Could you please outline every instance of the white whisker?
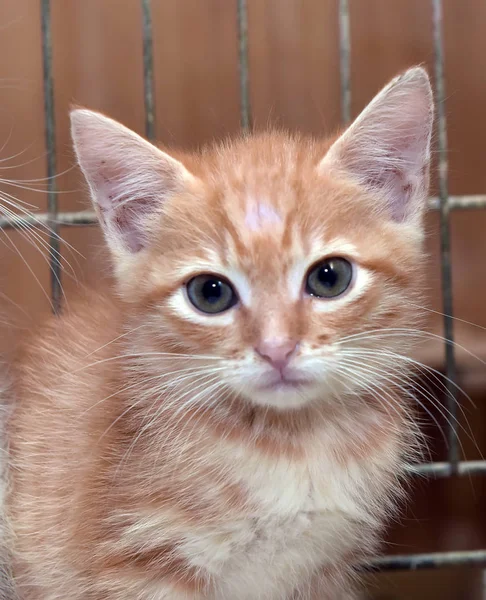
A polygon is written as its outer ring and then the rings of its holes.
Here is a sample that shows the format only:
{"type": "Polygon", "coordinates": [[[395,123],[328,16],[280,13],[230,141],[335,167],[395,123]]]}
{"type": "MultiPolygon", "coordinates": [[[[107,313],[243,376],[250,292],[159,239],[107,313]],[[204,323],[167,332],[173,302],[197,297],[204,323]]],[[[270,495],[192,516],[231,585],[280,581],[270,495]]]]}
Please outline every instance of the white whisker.
{"type": "MultiPolygon", "coordinates": [[[[368,369],[378,377],[383,379],[400,387],[405,394],[407,391],[399,382],[395,373],[399,373],[400,377],[404,378],[404,374],[391,362],[379,362],[376,357],[384,354],[380,351],[370,352],[361,354],[359,350],[350,354],[354,359],[353,364],[355,368],[368,369]],[[384,369],[387,375],[385,375],[367,364],[363,367],[363,363],[354,362],[360,359],[369,362],[373,362],[384,369]]],[[[453,425],[450,419],[460,428],[473,443],[478,450],[469,422],[460,404],[457,405],[460,409],[468,427],[469,431],[465,429],[455,415],[449,411],[447,407],[439,405],[437,399],[423,386],[419,382],[414,381],[410,389],[418,393],[432,404],[444,418],[449,425],[453,425]]],[[[407,359],[408,358],[393,354],[393,358],[395,361],[399,358],[407,359]]],[[[439,428],[443,437],[445,435],[435,419],[433,420],[439,428]]],[[[422,404],[423,409],[431,416],[427,408],[422,404]]],[[[426,367],[420,363],[416,366],[426,367]]],[[[419,401],[416,396],[412,396],[415,400],[419,401]]],[[[439,377],[436,382],[441,383],[439,377]]],[[[447,393],[448,388],[444,388],[447,393]]],[[[444,437],[447,445],[447,439],[444,437]]],[[[460,443],[459,437],[457,438],[460,443]]]]}

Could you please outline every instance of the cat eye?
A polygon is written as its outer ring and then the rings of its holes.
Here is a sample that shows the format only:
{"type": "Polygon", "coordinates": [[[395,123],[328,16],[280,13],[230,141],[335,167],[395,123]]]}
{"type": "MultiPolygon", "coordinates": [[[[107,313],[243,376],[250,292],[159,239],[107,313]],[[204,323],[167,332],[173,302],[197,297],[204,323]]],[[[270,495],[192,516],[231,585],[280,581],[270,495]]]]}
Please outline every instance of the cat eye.
{"type": "Polygon", "coordinates": [[[204,313],[211,314],[216,314],[224,312],[233,306],[239,301],[236,293],[230,283],[217,275],[203,274],[193,278],[186,284],[187,295],[190,301],[196,309],[204,313]]]}
{"type": "Polygon", "coordinates": [[[312,267],[308,273],[306,283],[306,292],[310,295],[321,298],[333,298],[341,295],[348,289],[351,283],[353,275],[353,268],[350,262],[343,258],[334,257],[326,259],[312,267]]]}

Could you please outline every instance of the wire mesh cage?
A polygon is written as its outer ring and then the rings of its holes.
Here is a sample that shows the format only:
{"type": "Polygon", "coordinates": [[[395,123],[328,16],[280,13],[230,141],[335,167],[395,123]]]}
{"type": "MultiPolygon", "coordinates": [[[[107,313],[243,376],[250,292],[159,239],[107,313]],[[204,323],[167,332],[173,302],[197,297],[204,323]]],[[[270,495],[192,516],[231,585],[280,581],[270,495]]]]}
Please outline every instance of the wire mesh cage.
{"type": "MultiPolygon", "coordinates": [[[[448,152],[446,118],[446,95],[444,69],[443,13],[442,0],[429,0],[433,23],[434,79],[437,117],[438,171],[439,195],[429,199],[429,208],[440,215],[441,285],[443,312],[445,371],[447,378],[447,409],[452,417],[447,425],[448,451],[445,461],[416,464],[412,469],[413,475],[440,478],[479,475],[486,475],[486,461],[476,460],[468,461],[462,460],[458,439],[458,404],[456,362],[454,339],[454,319],[452,286],[450,214],[454,210],[476,210],[486,208],[486,195],[470,195],[456,196],[448,194],[448,152]]],[[[43,225],[49,233],[50,290],[53,308],[56,313],[61,309],[61,250],[59,234],[67,227],[96,224],[95,214],[89,211],[59,212],[56,184],[55,99],[53,84],[51,18],[51,0],[41,0],[43,85],[45,120],[45,144],[47,152],[48,211],[33,218],[22,215],[0,219],[0,229],[18,229],[43,225]]],[[[486,566],[486,549],[480,550],[387,556],[383,556],[360,568],[371,571],[425,569],[452,566],[486,566]]],[[[154,67],[151,0],[140,0],[142,13],[143,71],[145,114],[145,132],[148,139],[155,139],[154,67]]],[[[349,0],[339,0],[338,21],[335,25],[339,32],[341,119],[343,126],[351,121],[351,37],[349,0]]],[[[237,0],[237,16],[240,110],[241,129],[248,131],[252,128],[252,113],[250,103],[250,79],[248,53],[248,19],[246,0],[237,0]]]]}

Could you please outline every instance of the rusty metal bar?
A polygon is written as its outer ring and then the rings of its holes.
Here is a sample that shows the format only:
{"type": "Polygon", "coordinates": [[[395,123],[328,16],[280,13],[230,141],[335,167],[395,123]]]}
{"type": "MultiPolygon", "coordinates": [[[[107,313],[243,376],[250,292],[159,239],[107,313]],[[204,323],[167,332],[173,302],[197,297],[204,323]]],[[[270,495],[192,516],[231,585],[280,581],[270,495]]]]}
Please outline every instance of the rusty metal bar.
{"type": "Polygon", "coordinates": [[[240,102],[240,115],[241,126],[244,132],[250,131],[252,122],[250,97],[249,80],[248,45],[248,12],[246,0],[237,0],[237,15],[239,59],[240,102]]]}
{"type": "Polygon", "coordinates": [[[434,478],[446,478],[454,475],[459,476],[479,476],[486,475],[486,461],[480,460],[475,461],[463,461],[459,462],[453,467],[450,462],[438,462],[413,465],[409,467],[409,472],[413,475],[419,475],[434,478]]]}
{"type": "MultiPolygon", "coordinates": [[[[39,213],[29,216],[18,216],[6,218],[0,218],[0,229],[17,229],[23,227],[37,227],[42,228],[47,226],[50,218],[47,213],[39,213]]],[[[59,226],[72,226],[93,225],[97,223],[96,217],[94,211],[81,211],[77,212],[63,212],[57,213],[55,223],[59,226]]],[[[470,196],[449,196],[449,206],[450,210],[465,210],[486,209],[486,195],[472,195],[470,196]]],[[[429,198],[429,209],[438,211],[440,203],[440,199],[436,197],[429,198]]]]}
{"type": "Polygon", "coordinates": [[[347,125],[351,120],[351,80],[350,71],[351,49],[350,24],[349,7],[349,0],[339,0],[339,46],[340,68],[341,113],[342,124],[347,125]]]}
{"type": "Polygon", "coordinates": [[[434,569],[448,567],[482,567],[486,566],[486,550],[475,550],[473,551],[462,551],[444,552],[389,556],[379,557],[364,565],[358,567],[358,570],[376,572],[376,571],[417,570],[421,570],[434,569]]]}
{"type": "Polygon", "coordinates": [[[143,37],[143,67],[144,89],[145,117],[145,133],[147,138],[152,141],[155,139],[155,113],[154,74],[152,16],[151,0],[142,0],[142,15],[143,37]]]}
{"type": "MultiPolygon", "coordinates": [[[[0,229],[21,229],[27,227],[42,229],[52,227],[51,216],[47,213],[34,213],[28,216],[26,215],[17,215],[6,218],[0,218],[0,229]]],[[[65,212],[57,213],[55,223],[57,227],[64,226],[71,226],[94,225],[98,222],[94,211],[85,210],[87,211],[69,212],[65,212]]]]}
{"type": "MultiPolygon", "coordinates": [[[[463,196],[448,196],[447,202],[449,210],[456,210],[460,209],[464,210],[479,209],[486,209],[486,195],[465,195],[463,196]]],[[[439,210],[441,203],[440,197],[430,197],[428,203],[429,210],[439,210]]]]}
{"type": "Polygon", "coordinates": [[[453,383],[456,379],[456,368],[453,338],[453,310],[450,223],[449,215],[450,209],[448,198],[448,181],[447,136],[445,106],[445,89],[442,0],[432,0],[435,68],[435,92],[438,138],[438,153],[440,232],[441,252],[442,297],[443,301],[445,350],[446,383],[448,394],[447,407],[450,417],[448,425],[448,459],[453,467],[458,462],[460,457],[458,441],[457,397],[456,388],[453,383]]]}
{"type": "Polygon", "coordinates": [[[62,293],[61,281],[60,240],[57,221],[58,207],[55,178],[56,172],[56,151],[55,128],[54,97],[52,63],[52,38],[51,23],[50,0],[41,0],[42,55],[44,96],[45,132],[45,139],[47,154],[47,199],[48,205],[47,224],[50,229],[49,234],[49,260],[51,280],[51,298],[52,308],[55,313],[59,312],[61,307],[62,293]]]}

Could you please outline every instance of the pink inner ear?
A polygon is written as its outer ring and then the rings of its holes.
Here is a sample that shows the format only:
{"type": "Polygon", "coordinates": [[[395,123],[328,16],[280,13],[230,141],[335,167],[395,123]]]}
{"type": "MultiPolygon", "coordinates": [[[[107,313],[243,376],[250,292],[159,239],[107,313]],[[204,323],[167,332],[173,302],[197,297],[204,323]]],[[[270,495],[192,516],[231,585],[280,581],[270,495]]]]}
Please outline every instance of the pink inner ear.
{"type": "Polygon", "coordinates": [[[395,221],[400,222],[406,220],[417,207],[413,205],[412,198],[420,191],[421,186],[424,192],[427,185],[427,166],[426,162],[416,164],[411,161],[404,160],[402,166],[394,166],[391,157],[387,165],[386,158],[385,163],[382,168],[378,173],[364,173],[364,177],[361,183],[370,190],[375,190],[386,195],[387,204],[390,216],[395,221]]]}
{"type": "MultiPolygon", "coordinates": [[[[144,248],[148,240],[148,226],[151,219],[160,207],[165,191],[160,187],[160,195],[157,194],[157,189],[145,190],[147,195],[138,197],[131,195],[134,186],[129,177],[129,173],[121,173],[119,169],[117,174],[108,173],[109,167],[105,161],[100,161],[98,172],[92,177],[96,190],[96,200],[100,219],[108,236],[116,236],[130,252],[135,253],[144,248]]],[[[143,194],[143,183],[139,182],[140,190],[143,194]]],[[[151,178],[147,177],[146,182],[151,178]]]]}
{"type": "Polygon", "coordinates": [[[122,204],[117,208],[107,209],[112,211],[113,215],[111,217],[113,227],[117,228],[120,236],[129,250],[134,253],[138,252],[144,248],[148,239],[146,228],[146,220],[156,211],[156,203],[152,201],[147,201],[143,199],[135,199],[126,204],[122,204]]]}
{"type": "Polygon", "coordinates": [[[135,253],[143,249],[148,239],[147,228],[150,217],[154,215],[162,202],[163,196],[163,189],[160,193],[160,198],[157,199],[156,189],[151,191],[151,196],[131,197],[130,192],[133,186],[127,176],[119,172],[114,175],[108,172],[106,161],[101,161],[99,170],[93,181],[96,186],[96,198],[100,220],[105,227],[106,234],[116,236],[129,251],[135,253]]]}
{"type": "Polygon", "coordinates": [[[399,222],[405,220],[408,215],[409,201],[412,191],[412,183],[408,181],[405,172],[396,168],[391,167],[390,169],[384,169],[379,181],[370,182],[370,187],[377,189],[383,189],[387,195],[390,215],[392,219],[399,222]]]}

